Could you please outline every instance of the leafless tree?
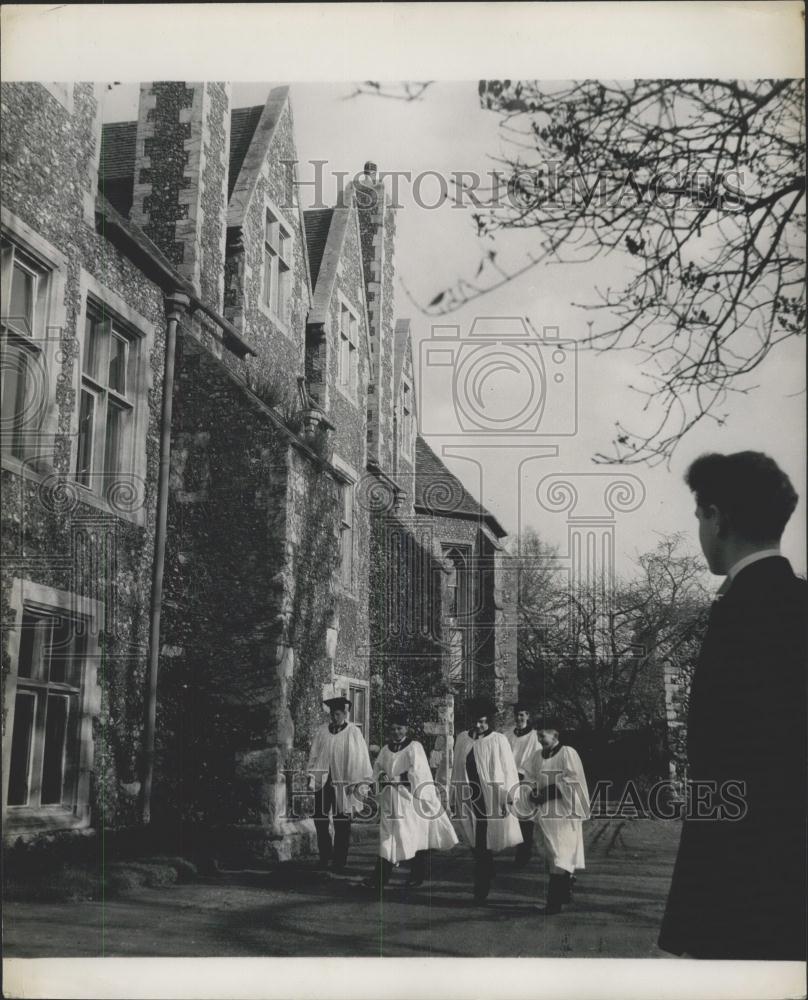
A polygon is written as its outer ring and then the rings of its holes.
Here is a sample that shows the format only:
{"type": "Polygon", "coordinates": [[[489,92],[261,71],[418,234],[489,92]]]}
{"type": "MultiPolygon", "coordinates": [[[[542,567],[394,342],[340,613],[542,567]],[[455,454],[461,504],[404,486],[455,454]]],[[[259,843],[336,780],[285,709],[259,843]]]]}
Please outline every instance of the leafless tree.
{"type": "Polygon", "coordinates": [[[805,334],[805,183],[804,80],[739,81],[707,79],[554,83],[501,80],[479,82],[480,105],[498,116],[505,154],[494,158],[507,182],[507,197],[483,199],[473,218],[483,249],[477,274],[442,287],[424,308],[429,314],[447,314],[541,264],[602,260],[617,252],[625,257],[627,277],[620,287],[594,287],[590,301],[573,304],[595,312],[584,343],[596,349],[635,349],[643,357],[642,393],[655,421],[650,433],[633,433],[617,420],[613,454],[597,454],[596,461],[629,463],[667,461],[681,438],[706,418],[722,424],[727,394],[752,390],[747,378],[780,342],[805,334]],[[536,237],[520,266],[503,267],[500,237],[523,229],[536,237]]]}
{"type": "MultiPolygon", "coordinates": [[[[520,589],[520,632],[519,655],[520,688],[524,696],[540,705],[545,715],[556,718],[566,726],[607,740],[620,726],[647,726],[664,719],[663,662],[695,655],[705,624],[709,602],[701,580],[702,570],[698,558],[682,550],[681,536],[662,536],[656,548],[638,558],[639,573],[636,578],[616,581],[606,594],[598,583],[569,583],[556,574],[548,576],[542,560],[537,563],[537,580],[520,589]]],[[[522,578],[530,576],[529,566],[522,564],[522,578]]]]}

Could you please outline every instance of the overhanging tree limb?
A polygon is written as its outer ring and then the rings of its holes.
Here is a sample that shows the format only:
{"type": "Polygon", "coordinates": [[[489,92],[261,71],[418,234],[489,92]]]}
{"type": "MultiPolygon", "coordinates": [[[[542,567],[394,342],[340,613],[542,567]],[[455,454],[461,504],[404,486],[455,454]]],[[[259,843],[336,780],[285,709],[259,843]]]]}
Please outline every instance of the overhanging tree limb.
{"type": "Polygon", "coordinates": [[[620,252],[626,260],[626,278],[622,285],[577,305],[604,319],[583,340],[588,347],[605,350],[629,348],[642,351],[644,384],[632,388],[644,395],[646,412],[656,416],[650,432],[634,433],[618,421],[613,454],[598,453],[598,461],[630,463],[668,461],[681,438],[705,419],[724,421],[719,408],[730,393],[751,391],[742,379],[755,369],[784,341],[805,333],[805,267],[804,82],[800,80],[755,81],[681,80],[552,83],[497,80],[479,83],[480,105],[498,116],[505,152],[498,160],[510,178],[509,198],[474,216],[474,224],[485,246],[474,280],[460,276],[438,290],[423,311],[431,315],[447,314],[543,265],[589,261],[620,252]],[[521,262],[506,268],[498,248],[507,234],[524,230],[534,233],[537,240],[521,262]]]}

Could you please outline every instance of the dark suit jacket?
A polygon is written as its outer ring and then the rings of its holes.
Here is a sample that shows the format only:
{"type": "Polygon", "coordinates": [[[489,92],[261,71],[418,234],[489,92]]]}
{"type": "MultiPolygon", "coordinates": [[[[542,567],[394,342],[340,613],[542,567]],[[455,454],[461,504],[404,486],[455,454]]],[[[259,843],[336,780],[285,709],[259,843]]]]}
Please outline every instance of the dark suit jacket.
{"type": "MultiPolygon", "coordinates": [[[[713,607],[692,684],[688,724],[690,798],[659,942],[664,951],[704,958],[805,960],[806,954],[806,731],[806,603],[808,584],[795,576],[786,558],[774,556],[754,562],[739,572],[725,594],[713,607]],[[731,818],[743,808],[731,800],[723,818],[697,818],[694,814],[696,785],[715,781],[733,800],[743,799],[746,810],[742,818],[731,818]],[[733,793],[726,782],[743,783],[744,795],[733,793]]],[[[721,805],[721,793],[709,803],[703,790],[704,804],[721,805]]]]}

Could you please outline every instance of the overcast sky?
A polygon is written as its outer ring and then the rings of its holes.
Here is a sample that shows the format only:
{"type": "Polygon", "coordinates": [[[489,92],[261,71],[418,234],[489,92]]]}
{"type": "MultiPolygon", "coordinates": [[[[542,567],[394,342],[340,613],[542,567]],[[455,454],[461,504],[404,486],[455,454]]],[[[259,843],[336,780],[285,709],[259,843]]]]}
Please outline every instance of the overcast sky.
{"type": "MultiPolygon", "coordinates": [[[[446,464],[479,496],[510,533],[527,524],[565,551],[568,515],[546,511],[536,498],[537,483],[550,474],[569,474],[591,489],[574,514],[598,514],[599,498],[590,492],[593,485],[626,473],[640,481],[646,497],[635,510],[616,515],[614,525],[619,572],[631,572],[633,556],[655,545],[656,533],[687,532],[692,549],[697,549],[693,502],[681,478],[689,462],[703,451],[762,450],[773,456],[788,472],[801,498],[782,543],[796,570],[805,572],[805,447],[804,344],[788,340],[744,384],[758,387],[749,395],[729,398],[719,410],[728,417],[721,428],[709,422],[684,438],[669,466],[597,466],[591,460],[596,451],[609,453],[616,419],[633,431],[651,430],[656,412],[642,413],[642,399],[627,387],[638,382],[639,356],[631,352],[578,352],[577,432],[571,436],[545,439],[558,453],[537,458],[534,450],[511,448],[506,437],[500,447],[481,449],[462,443],[467,459],[445,456],[446,464]]],[[[383,170],[436,171],[445,177],[456,171],[487,172],[496,166],[490,156],[501,151],[495,115],[479,110],[476,82],[440,83],[433,85],[419,102],[350,96],[350,84],[295,84],[291,87],[301,182],[315,179],[310,160],[327,160],[325,171],[357,173],[369,159],[383,170]]],[[[396,314],[411,317],[417,367],[419,342],[430,336],[433,319],[422,314],[414,302],[425,303],[460,274],[472,278],[481,258],[469,209],[448,204],[429,210],[414,203],[410,186],[402,184],[397,221],[396,268],[396,314]]],[[[619,285],[627,262],[619,256],[587,264],[542,266],[439,322],[459,324],[463,336],[476,316],[528,316],[536,328],[558,327],[562,338],[580,339],[591,316],[571,304],[595,301],[594,286],[619,285]]],[[[432,428],[451,425],[453,401],[432,378],[434,368],[418,387],[420,412],[432,428]]],[[[134,119],[137,106],[137,86],[125,83],[106,94],[105,120],[134,119]]],[[[234,107],[263,103],[271,84],[235,84],[234,107]]],[[[486,389],[505,396],[519,389],[506,371],[486,382],[486,389]]],[[[565,422],[570,403],[548,393],[546,417],[565,422]]],[[[423,181],[420,200],[430,205],[438,199],[438,181],[433,177],[423,181]]],[[[446,440],[433,434],[425,436],[439,454],[446,440]]],[[[337,189],[335,180],[323,199],[333,203],[337,189]]],[[[308,205],[313,189],[302,186],[301,201],[308,205]]],[[[524,248],[512,248],[513,261],[524,248]]]]}

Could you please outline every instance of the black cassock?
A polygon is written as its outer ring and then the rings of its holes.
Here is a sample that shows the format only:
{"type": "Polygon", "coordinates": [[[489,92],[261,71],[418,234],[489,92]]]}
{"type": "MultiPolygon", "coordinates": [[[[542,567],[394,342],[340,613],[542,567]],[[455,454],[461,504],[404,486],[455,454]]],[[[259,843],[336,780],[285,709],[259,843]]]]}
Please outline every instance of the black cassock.
{"type": "Polygon", "coordinates": [[[735,780],[746,782],[747,815],[739,821],[686,818],[658,944],[666,951],[705,959],[806,960],[806,820],[806,611],[808,584],[795,576],[787,559],[774,555],[745,566],[713,607],[692,684],[688,720],[689,779],[694,782],[735,780]]]}

